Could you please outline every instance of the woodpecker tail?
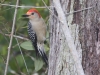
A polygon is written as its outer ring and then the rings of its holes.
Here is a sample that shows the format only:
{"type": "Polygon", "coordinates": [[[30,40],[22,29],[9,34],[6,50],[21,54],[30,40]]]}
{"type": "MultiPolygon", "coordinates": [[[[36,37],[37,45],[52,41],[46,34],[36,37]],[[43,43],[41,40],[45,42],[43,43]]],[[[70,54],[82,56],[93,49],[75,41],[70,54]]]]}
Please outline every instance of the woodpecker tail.
{"type": "Polygon", "coordinates": [[[48,59],[44,51],[44,44],[38,44],[40,43],[34,44],[33,42],[34,49],[35,47],[36,54],[37,56],[41,56],[46,65],[48,65],[48,59]]]}
{"type": "Polygon", "coordinates": [[[38,43],[37,45],[38,49],[38,53],[42,58],[46,64],[47,66],[48,64],[48,59],[44,51],[44,44],[40,44],[38,43]]]}

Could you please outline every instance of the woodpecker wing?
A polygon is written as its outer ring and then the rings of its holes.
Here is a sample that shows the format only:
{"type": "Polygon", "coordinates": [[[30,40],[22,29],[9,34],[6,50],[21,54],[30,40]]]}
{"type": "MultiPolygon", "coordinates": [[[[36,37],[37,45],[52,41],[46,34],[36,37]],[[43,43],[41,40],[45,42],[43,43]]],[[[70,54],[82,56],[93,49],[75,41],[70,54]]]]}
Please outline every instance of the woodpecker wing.
{"type": "Polygon", "coordinates": [[[35,32],[31,29],[32,27],[30,22],[28,22],[28,31],[29,37],[31,41],[33,46],[34,46],[36,53],[36,55],[38,55],[38,51],[37,44],[37,37],[35,32]]]}
{"type": "Polygon", "coordinates": [[[48,65],[48,59],[44,51],[43,45],[39,44],[37,44],[37,36],[35,32],[32,28],[32,26],[30,22],[28,22],[28,33],[33,46],[34,46],[35,52],[36,50],[36,55],[40,55],[46,64],[48,65]]]}

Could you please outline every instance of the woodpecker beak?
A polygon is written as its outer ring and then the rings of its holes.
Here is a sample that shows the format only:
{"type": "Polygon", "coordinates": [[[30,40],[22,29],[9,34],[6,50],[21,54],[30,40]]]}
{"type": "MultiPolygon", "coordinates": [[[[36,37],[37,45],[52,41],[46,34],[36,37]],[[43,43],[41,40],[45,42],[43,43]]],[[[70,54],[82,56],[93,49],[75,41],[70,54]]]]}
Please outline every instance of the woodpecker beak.
{"type": "Polygon", "coordinates": [[[26,17],[26,18],[30,16],[31,15],[24,14],[26,15],[22,15],[22,17],[26,17]]]}
{"type": "Polygon", "coordinates": [[[31,12],[27,12],[24,16],[23,14],[22,17],[26,17],[26,18],[30,16],[31,14],[31,12]]]}

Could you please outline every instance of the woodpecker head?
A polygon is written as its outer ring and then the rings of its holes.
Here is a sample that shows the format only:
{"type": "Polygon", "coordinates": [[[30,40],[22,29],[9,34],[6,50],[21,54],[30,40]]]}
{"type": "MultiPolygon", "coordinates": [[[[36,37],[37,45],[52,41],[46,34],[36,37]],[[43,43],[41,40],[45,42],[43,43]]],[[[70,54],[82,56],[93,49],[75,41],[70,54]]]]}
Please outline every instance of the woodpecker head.
{"type": "Polygon", "coordinates": [[[41,16],[39,12],[34,8],[33,8],[29,10],[28,10],[26,14],[24,15],[21,16],[27,18],[28,18],[33,20],[41,18],[41,16]]]}

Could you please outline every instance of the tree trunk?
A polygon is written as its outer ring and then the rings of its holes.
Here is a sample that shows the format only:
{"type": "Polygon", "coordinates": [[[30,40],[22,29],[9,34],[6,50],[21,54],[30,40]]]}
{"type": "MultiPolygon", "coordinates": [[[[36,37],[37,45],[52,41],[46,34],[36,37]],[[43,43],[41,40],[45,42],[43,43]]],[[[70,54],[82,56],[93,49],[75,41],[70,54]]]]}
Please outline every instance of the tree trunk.
{"type": "Polygon", "coordinates": [[[82,60],[83,68],[85,72],[86,75],[100,75],[100,56],[99,58],[100,54],[100,31],[99,33],[100,25],[100,1],[98,0],[86,0],[86,1],[84,0],[82,4],[83,8],[82,6],[81,9],[84,8],[93,7],[92,9],[86,10],[82,12],[81,11],[81,16],[80,16],[82,21],[81,22],[80,20],[81,24],[79,27],[80,31],[79,35],[80,33],[80,38],[82,50],[83,51],[82,54],[82,60]]]}
{"type": "MultiPolygon", "coordinates": [[[[74,42],[77,48],[78,53],[80,57],[80,59],[78,60],[82,61],[84,72],[85,70],[85,75],[100,75],[99,67],[100,60],[99,56],[100,56],[100,37],[100,31],[99,33],[100,25],[100,8],[100,1],[98,0],[60,0],[64,13],[65,11],[67,23],[69,26],[70,31],[71,29],[71,35],[73,36],[74,42]],[[87,10],[79,11],[76,10],[86,9],[84,8],[88,8],[87,10]],[[78,11],[74,13],[72,13],[74,11],[78,11]],[[66,13],[70,13],[72,14],[68,14],[66,13]]],[[[49,68],[48,75],[78,75],[76,69],[74,62],[72,57],[68,46],[66,42],[65,41],[65,36],[62,30],[61,24],[58,20],[54,15],[58,16],[57,12],[55,8],[51,8],[51,9],[54,14],[51,14],[50,17],[50,46],[49,63],[49,68]]],[[[51,0],[51,5],[54,6],[53,3],[53,1],[51,0]]]]}
{"type": "MultiPolygon", "coordinates": [[[[74,62],[72,57],[68,46],[66,42],[65,43],[65,39],[66,41],[65,36],[62,30],[61,23],[59,21],[54,15],[58,16],[57,12],[55,8],[51,8],[51,9],[54,14],[55,15],[51,14],[50,17],[50,49],[49,64],[49,68],[48,75],[77,75],[77,74],[74,62]]],[[[73,16],[75,15],[72,14],[70,15],[66,15],[67,19],[67,22],[72,33],[71,33],[73,36],[76,47],[77,45],[77,50],[79,54],[80,58],[81,61],[82,52],[81,47],[78,36],[79,28],[80,27],[76,24],[72,24],[73,20],[73,16]]],[[[75,9],[73,7],[74,5],[74,1],[72,0],[73,1],[67,0],[62,0],[61,3],[63,10],[65,13],[66,14],[67,12],[71,12],[75,9]]],[[[52,0],[51,1],[51,5],[54,6],[52,0]]]]}

